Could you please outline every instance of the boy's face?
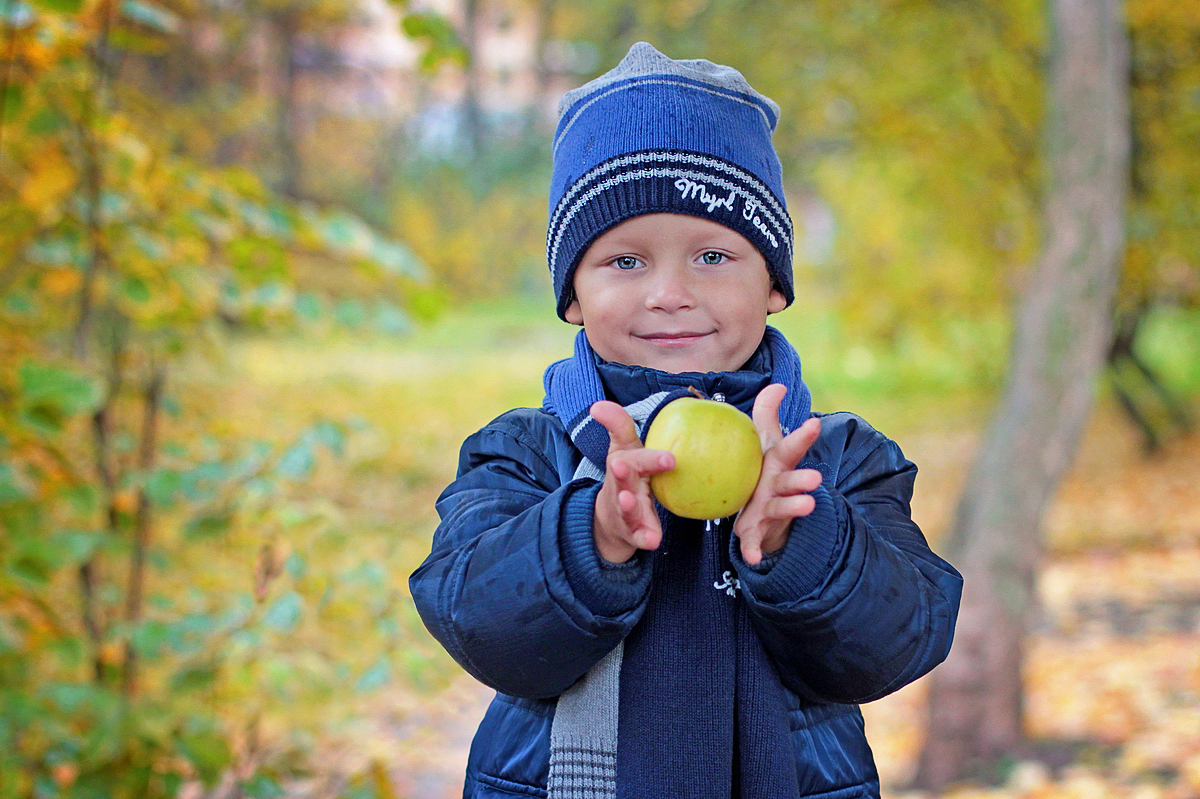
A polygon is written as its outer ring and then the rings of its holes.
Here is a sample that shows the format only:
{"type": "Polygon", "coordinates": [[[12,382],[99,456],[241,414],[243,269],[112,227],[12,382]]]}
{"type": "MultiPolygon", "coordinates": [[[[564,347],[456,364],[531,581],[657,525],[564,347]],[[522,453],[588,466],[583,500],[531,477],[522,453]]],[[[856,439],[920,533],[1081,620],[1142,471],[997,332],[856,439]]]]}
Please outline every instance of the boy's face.
{"type": "Polygon", "coordinates": [[[672,373],[738,370],[756,350],[764,334],[767,315],[785,309],[787,299],[773,287],[763,256],[745,237],[720,224],[694,216],[674,214],[648,214],[625,221],[599,236],[585,253],[574,275],[575,299],[566,310],[567,321],[584,326],[593,349],[606,361],[647,367],[672,373]]]}

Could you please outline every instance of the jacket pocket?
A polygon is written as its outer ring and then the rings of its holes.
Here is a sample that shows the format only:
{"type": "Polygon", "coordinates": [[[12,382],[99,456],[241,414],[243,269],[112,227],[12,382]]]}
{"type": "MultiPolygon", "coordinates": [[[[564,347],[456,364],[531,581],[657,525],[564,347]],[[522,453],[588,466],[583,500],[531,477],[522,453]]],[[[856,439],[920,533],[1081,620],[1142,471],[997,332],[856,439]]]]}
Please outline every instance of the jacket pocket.
{"type": "Polygon", "coordinates": [[[547,791],[541,788],[500,778],[485,774],[479,774],[473,789],[468,795],[472,799],[514,799],[514,797],[533,797],[540,799],[547,797],[547,791]]]}

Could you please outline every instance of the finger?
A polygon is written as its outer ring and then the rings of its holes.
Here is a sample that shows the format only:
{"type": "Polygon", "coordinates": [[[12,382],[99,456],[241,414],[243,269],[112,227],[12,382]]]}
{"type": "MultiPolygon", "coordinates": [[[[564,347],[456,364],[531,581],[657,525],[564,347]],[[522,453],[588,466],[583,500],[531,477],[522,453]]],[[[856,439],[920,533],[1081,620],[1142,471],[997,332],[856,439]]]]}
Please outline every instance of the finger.
{"type": "Polygon", "coordinates": [[[786,531],[791,522],[782,522],[768,523],[763,521],[738,536],[740,550],[743,558],[749,565],[757,565],[762,559],[764,551],[776,551],[786,543],[786,531]]]}
{"type": "Polygon", "coordinates": [[[777,473],[771,481],[771,488],[776,495],[789,496],[814,491],[822,485],[822,473],[814,469],[798,469],[777,473]]]}
{"type": "Polygon", "coordinates": [[[786,386],[777,383],[769,385],[760,391],[755,400],[752,411],[752,419],[758,432],[764,453],[781,440],[783,436],[778,417],[779,410],[787,390],[786,386]]]}
{"type": "Polygon", "coordinates": [[[770,466],[780,470],[792,470],[804,457],[820,435],[821,423],[818,417],[811,417],[798,428],[765,452],[765,459],[770,466]]]}
{"type": "Polygon", "coordinates": [[[617,449],[639,448],[642,446],[633,420],[625,409],[617,403],[605,400],[594,403],[589,410],[591,417],[607,429],[610,436],[610,451],[617,449]]]}
{"type": "Polygon", "coordinates": [[[740,543],[741,552],[743,560],[750,566],[756,566],[762,561],[762,553],[761,549],[757,543],[751,543],[743,538],[740,543]]]}
{"type": "Polygon", "coordinates": [[[631,488],[633,483],[638,483],[653,475],[673,469],[675,465],[674,455],[668,451],[644,449],[619,449],[610,453],[606,463],[610,473],[618,482],[620,488],[631,488]]]}
{"type": "Polygon", "coordinates": [[[791,496],[777,496],[770,499],[766,504],[763,511],[765,518],[771,520],[789,520],[810,515],[815,509],[817,500],[810,494],[800,494],[791,496]]]}
{"type": "Polygon", "coordinates": [[[659,520],[648,494],[625,490],[618,493],[618,506],[621,512],[622,520],[630,531],[630,542],[639,549],[656,549],[661,539],[661,530],[659,520]]]}

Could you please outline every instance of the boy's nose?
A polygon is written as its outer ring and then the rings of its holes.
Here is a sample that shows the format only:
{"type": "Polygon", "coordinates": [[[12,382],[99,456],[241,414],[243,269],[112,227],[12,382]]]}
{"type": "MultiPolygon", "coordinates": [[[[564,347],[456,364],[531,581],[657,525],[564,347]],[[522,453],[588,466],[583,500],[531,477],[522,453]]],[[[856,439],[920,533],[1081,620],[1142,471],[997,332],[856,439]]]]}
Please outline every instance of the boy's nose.
{"type": "Polygon", "coordinates": [[[694,307],[695,297],[686,268],[668,267],[657,270],[646,297],[646,306],[652,310],[672,311],[694,307]]]}

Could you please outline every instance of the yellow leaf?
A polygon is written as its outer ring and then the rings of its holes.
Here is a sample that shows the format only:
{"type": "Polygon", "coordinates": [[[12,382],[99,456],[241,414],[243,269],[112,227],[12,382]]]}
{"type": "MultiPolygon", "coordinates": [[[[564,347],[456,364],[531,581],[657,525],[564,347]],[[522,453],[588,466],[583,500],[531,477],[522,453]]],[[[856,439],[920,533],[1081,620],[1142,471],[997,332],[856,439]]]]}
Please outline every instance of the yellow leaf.
{"type": "Polygon", "coordinates": [[[54,297],[60,297],[72,293],[78,288],[82,274],[77,269],[66,267],[50,267],[43,273],[40,284],[46,293],[54,297]]]}
{"type": "Polygon", "coordinates": [[[76,174],[75,169],[58,146],[52,145],[43,149],[29,169],[18,193],[22,203],[43,218],[53,215],[57,209],[74,188],[76,183],[76,174]]]}

